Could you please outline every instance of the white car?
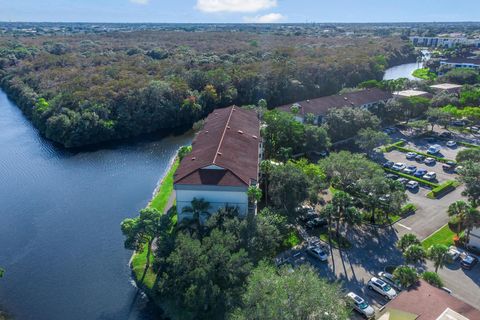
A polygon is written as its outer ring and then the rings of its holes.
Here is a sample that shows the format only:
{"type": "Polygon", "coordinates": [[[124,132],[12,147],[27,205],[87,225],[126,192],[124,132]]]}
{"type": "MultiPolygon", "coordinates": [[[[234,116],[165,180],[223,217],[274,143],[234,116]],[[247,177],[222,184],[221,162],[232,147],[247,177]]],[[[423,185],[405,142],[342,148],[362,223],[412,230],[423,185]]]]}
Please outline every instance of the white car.
{"type": "Polygon", "coordinates": [[[328,260],[328,256],[326,252],[319,246],[312,246],[307,248],[307,253],[311,256],[321,261],[326,261],[328,260]]]}
{"type": "Polygon", "coordinates": [[[353,307],[356,311],[360,313],[368,319],[374,317],[375,315],[375,310],[362,298],[356,294],[352,292],[349,292],[346,296],[351,302],[353,307]]]}
{"type": "Polygon", "coordinates": [[[428,165],[435,164],[436,162],[437,161],[433,158],[429,157],[425,159],[424,162],[424,163],[428,165]]]}
{"type": "Polygon", "coordinates": [[[416,181],[411,180],[406,184],[406,188],[413,190],[418,188],[419,187],[419,183],[416,181]]]}
{"type": "Polygon", "coordinates": [[[427,152],[428,154],[432,154],[432,155],[436,154],[441,151],[441,146],[437,144],[435,145],[433,145],[428,148],[427,152]]]}
{"type": "Polygon", "coordinates": [[[453,262],[460,258],[460,256],[462,252],[456,247],[452,245],[453,246],[450,246],[448,251],[447,254],[447,255],[452,262],[453,262]]]}
{"type": "Polygon", "coordinates": [[[410,160],[415,158],[417,154],[413,152],[408,152],[406,155],[406,159],[409,159],[410,160]]]}
{"type": "Polygon", "coordinates": [[[446,145],[446,146],[451,147],[455,147],[457,144],[455,141],[451,140],[447,142],[446,145]]]}
{"type": "Polygon", "coordinates": [[[406,168],[406,164],[404,163],[398,162],[400,163],[395,163],[392,167],[393,170],[401,171],[406,168]]]}
{"type": "Polygon", "coordinates": [[[393,275],[389,273],[381,271],[381,272],[378,273],[379,278],[380,278],[392,286],[397,290],[401,291],[402,289],[402,287],[400,283],[394,279],[393,275]]]}
{"type": "Polygon", "coordinates": [[[428,173],[424,175],[423,178],[424,179],[430,181],[436,179],[436,173],[434,172],[426,172],[428,173]]]}
{"type": "Polygon", "coordinates": [[[375,277],[373,277],[367,282],[368,289],[373,290],[385,297],[386,299],[390,300],[394,299],[397,295],[396,291],[388,284],[386,282],[375,277]]]}

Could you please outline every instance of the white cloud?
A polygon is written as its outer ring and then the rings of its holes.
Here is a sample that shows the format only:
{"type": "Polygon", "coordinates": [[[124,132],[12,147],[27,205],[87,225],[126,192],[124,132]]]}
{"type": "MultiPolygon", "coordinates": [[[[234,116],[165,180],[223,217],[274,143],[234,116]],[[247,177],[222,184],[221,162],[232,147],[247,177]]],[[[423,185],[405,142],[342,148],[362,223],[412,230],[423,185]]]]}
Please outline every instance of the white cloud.
{"type": "Polygon", "coordinates": [[[245,13],[250,12],[257,12],[261,10],[272,8],[277,6],[277,0],[197,0],[196,8],[201,11],[209,13],[230,12],[241,12],[245,13]]]}
{"type": "Polygon", "coordinates": [[[150,0],[130,0],[130,2],[137,4],[145,5],[149,3],[150,0]]]}
{"type": "Polygon", "coordinates": [[[277,13],[271,13],[269,14],[252,17],[244,17],[244,21],[250,23],[273,23],[285,20],[286,17],[281,14],[277,13]]]}

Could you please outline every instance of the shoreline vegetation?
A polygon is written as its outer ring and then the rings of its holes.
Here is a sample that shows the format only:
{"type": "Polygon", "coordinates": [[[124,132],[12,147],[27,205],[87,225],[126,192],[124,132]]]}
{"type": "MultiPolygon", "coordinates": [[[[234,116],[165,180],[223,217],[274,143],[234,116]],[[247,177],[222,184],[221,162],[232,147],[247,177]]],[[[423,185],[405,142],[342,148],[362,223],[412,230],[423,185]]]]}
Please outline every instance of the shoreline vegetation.
{"type": "Polygon", "coordinates": [[[437,79],[437,75],[435,73],[431,72],[429,68],[421,68],[413,71],[412,75],[417,78],[429,81],[433,81],[437,79]]]}
{"type": "Polygon", "coordinates": [[[69,35],[45,35],[30,37],[0,36],[0,86],[32,122],[43,136],[68,148],[92,145],[114,140],[119,140],[159,131],[191,126],[215,109],[233,105],[249,105],[263,98],[272,106],[333,94],[345,87],[353,87],[366,80],[381,79],[387,67],[415,60],[414,48],[405,40],[395,37],[387,37],[372,41],[370,37],[317,37],[310,35],[297,36],[268,33],[260,35],[253,32],[224,30],[216,32],[172,32],[168,31],[116,32],[115,36],[100,34],[69,35]]]}
{"type": "MultiPolygon", "coordinates": [[[[133,252],[130,262],[130,265],[136,285],[141,290],[151,299],[166,312],[168,313],[168,306],[156,296],[153,290],[157,276],[157,274],[152,271],[152,264],[144,275],[146,263],[147,248],[144,248],[144,250],[140,252],[133,252]],[[143,278],[142,284],[138,282],[143,278]]],[[[180,163],[179,154],[177,151],[177,154],[170,163],[168,170],[156,189],[152,198],[147,206],[156,209],[164,214],[167,209],[173,190],[174,175],[180,163]]],[[[154,252],[150,252],[150,261],[154,261],[154,252]]]]}

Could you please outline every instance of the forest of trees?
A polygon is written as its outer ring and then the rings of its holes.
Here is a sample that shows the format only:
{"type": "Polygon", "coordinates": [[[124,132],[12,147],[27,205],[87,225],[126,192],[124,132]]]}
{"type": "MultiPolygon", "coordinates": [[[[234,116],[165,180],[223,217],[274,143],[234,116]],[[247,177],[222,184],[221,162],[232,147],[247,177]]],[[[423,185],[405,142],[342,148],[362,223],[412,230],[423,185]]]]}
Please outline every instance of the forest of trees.
{"type": "Polygon", "coordinates": [[[319,37],[312,35],[280,35],[273,33],[236,32],[232,31],[206,32],[135,31],[98,34],[16,37],[6,35],[0,36],[0,85],[46,137],[67,147],[75,147],[134,136],[165,129],[188,127],[215,108],[236,104],[243,105],[255,103],[261,98],[266,99],[270,107],[291,102],[335,93],[344,87],[353,87],[365,80],[381,78],[385,69],[390,65],[415,59],[412,46],[400,38],[342,37],[319,37]]]}

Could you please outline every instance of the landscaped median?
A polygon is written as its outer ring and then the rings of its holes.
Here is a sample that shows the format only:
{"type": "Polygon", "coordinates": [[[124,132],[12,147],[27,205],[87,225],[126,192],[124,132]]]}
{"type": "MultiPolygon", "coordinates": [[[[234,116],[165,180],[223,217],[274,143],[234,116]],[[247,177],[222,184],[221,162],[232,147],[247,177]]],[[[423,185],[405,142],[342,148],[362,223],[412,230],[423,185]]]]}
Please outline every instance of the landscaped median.
{"type": "Polygon", "coordinates": [[[440,197],[454,190],[456,190],[454,189],[460,185],[459,181],[451,180],[447,181],[440,185],[432,189],[427,195],[427,197],[431,199],[435,199],[440,197]]]}
{"type": "Polygon", "coordinates": [[[455,233],[451,231],[448,225],[449,224],[447,224],[442,227],[426,238],[422,241],[422,246],[427,250],[431,245],[436,244],[442,244],[448,246],[450,246],[454,244],[453,237],[454,239],[455,233]]]}

